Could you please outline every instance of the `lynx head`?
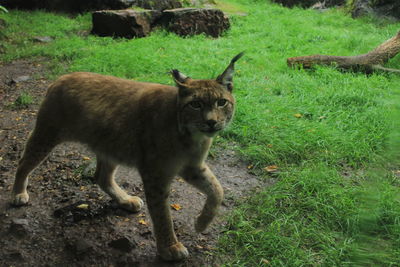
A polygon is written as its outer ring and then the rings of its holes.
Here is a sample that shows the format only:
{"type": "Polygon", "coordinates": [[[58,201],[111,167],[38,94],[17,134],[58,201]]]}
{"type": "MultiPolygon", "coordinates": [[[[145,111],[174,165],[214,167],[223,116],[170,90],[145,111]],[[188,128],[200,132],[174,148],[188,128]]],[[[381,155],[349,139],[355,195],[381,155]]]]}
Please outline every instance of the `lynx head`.
{"type": "Polygon", "coordinates": [[[193,79],[183,74],[177,70],[172,70],[171,72],[179,91],[178,96],[178,121],[180,129],[192,133],[200,133],[212,138],[218,132],[226,127],[232,118],[234,113],[235,100],[232,94],[233,88],[233,81],[234,65],[237,60],[243,56],[243,52],[233,58],[228,66],[223,73],[219,75],[216,79],[206,80],[199,80],[193,79]]]}

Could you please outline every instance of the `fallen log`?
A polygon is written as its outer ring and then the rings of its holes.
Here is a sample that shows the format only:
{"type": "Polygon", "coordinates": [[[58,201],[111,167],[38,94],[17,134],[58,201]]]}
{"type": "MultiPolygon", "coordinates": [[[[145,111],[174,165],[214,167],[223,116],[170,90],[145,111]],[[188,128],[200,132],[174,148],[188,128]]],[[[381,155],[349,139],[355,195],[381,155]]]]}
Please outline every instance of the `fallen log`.
{"type": "Polygon", "coordinates": [[[289,67],[296,67],[301,66],[306,69],[311,68],[315,65],[325,65],[332,66],[332,65],[345,70],[362,71],[368,73],[378,70],[388,72],[396,73],[400,74],[400,70],[398,69],[386,68],[382,66],[389,61],[388,60],[396,56],[400,51],[400,30],[394,37],[386,41],[368,53],[354,56],[343,56],[321,55],[314,55],[295,57],[288,58],[287,63],[289,67]]]}

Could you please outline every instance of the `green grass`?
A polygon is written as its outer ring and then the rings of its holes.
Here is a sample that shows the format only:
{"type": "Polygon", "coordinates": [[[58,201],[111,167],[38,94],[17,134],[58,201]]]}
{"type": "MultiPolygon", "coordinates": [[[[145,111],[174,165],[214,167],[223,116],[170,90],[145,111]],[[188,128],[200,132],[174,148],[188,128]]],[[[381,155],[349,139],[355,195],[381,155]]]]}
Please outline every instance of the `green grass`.
{"type": "Polygon", "coordinates": [[[83,163],[74,170],[74,175],[73,179],[76,180],[84,180],[94,182],[92,181],[95,174],[96,159],[86,159],[83,163]]]}
{"type": "Polygon", "coordinates": [[[30,94],[26,92],[22,92],[17,98],[11,105],[14,108],[19,109],[26,108],[30,105],[33,104],[34,100],[32,96],[30,94]]]}
{"type": "MultiPolygon", "coordinates": [[[[213,39],[202,36],[184,38],[159,30],[147,38],[130,40],[106,38],[76,34],[90,31],[90,14],[73,18],[41,12],[12,11],[1,15],[9,24],[5,33],[9,40],[4,44],[7,54],[0,55],[2,62],[20,58],[47,58],[53,72],[52,77],[69,71],[91,71],[139,80],[174,84],[167,73],[173,67],[195,78],[214,78],[222,71],[233,56],[244,50],[246,54],[237,64],[234,81],[237,106],[235,121],[222,135],[222,140],[233,141],[239,144],[239,153],[266,179],[270,178],[261,170],[266,166],[277,165],[280,171],[274,186],[262,190],[243,203],[238,203],[238,207],[229,217],[229,225],[221,239],[218,253],[226,266],[261,266],[269,263],[273,266],[400,266],[400,220],[399,177],[392,173],[400,167],[399,123],[400,119],[399,76],[380,73],[367,76],[361,73],[345,73],[331,68],[319,67],[311,71],[289,69],[286,65],[286,57],[314,54],[351,55],[365,53],[391,37],[400,29],[400,23],[389,24],[369,18],[354,20],[339,10],[332,10],[324,13],[296,8],[288,9],[262,1],[231,0],[218,2],[220,7],[227,7],[231,13],[232,28],[221,38],[213,39]],[[30,40],[36,35],[53,37],[55,41],[49,44],[37,44],[30,40]],[[244,11],[248,16],[233,15],[244,11]]],[[[400,56],[396,56],[386,66],[400,69],[400,56]]]]}

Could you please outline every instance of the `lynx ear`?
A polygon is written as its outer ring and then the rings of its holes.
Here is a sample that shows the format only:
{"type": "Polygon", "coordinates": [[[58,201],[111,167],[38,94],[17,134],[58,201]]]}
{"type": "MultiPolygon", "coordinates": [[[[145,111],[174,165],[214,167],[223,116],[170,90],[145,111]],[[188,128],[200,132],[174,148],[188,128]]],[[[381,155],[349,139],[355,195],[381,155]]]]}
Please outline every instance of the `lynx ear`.
{"type": "Polygon", "coordinates": [[[233,80],[234,66],[235,62],[241,58],[244,54],[244,52],[241,52],[241,53],[237,55],[233,58],[228,66],[222,74],[217,77],[217,82],[227,87],[228,90],[231,91],[233,90],[233,80]]]}
{"type": "Polygon", "coordinates": [[[170,73],[171,73],[174,79],[175,83],[179,86],[184,86],[184,85],[190,77],[189,77],[182,73],[178,70],[176,69],[172,69],[170,73]]]}
{"type": "Polygon", "coordinates": [[[178,88],[179,94],[180,97],[184,97],[189,94],[190,94],[190,86],[188,83],[189,80],[191,80],[191,78],[180,72],[176,69],[174,69],[170,71],[176,84],[178,88]]]}

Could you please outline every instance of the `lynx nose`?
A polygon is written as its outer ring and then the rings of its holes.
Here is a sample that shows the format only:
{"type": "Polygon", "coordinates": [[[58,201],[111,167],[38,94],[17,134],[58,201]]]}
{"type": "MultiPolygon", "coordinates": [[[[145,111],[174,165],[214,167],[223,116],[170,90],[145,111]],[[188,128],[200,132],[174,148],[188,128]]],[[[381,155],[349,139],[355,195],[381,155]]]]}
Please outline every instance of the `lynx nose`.
{"type": "Polygon", "coordinates": [[[217,122],[214,120],[207,120],[206,123],[211,129],[215,127],[213,126],[215,126],[217,122]]]}

